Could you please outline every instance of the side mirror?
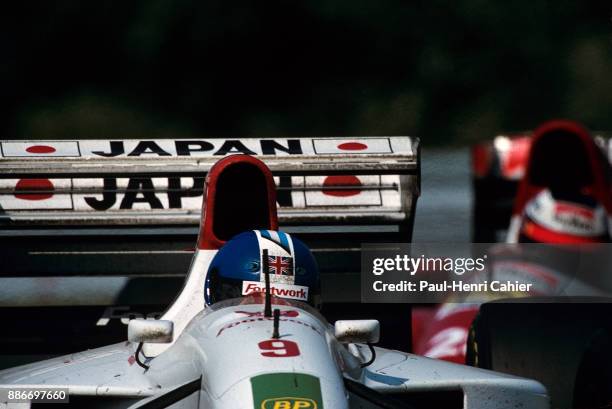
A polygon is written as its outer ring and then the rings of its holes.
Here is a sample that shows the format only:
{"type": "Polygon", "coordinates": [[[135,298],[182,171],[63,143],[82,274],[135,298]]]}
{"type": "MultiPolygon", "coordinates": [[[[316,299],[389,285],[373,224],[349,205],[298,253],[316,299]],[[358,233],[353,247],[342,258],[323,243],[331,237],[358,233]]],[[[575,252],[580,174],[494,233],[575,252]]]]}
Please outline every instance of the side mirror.
{"type": "Polygon", "coordinates": [[[378,343],[380,336],[380,325],[378,320],[340,320],[335,322],[334,329],[336,339],[341,343],[365,343],[369,344],[378,343]]]}
{"type": "Polygon", "coordinates": [[[168,320],[157,320],[135,319],[129,320],[128,329],[128,340],[132,342],[141,343],[170,343],[173,339],[173,322],[168,320]]]}

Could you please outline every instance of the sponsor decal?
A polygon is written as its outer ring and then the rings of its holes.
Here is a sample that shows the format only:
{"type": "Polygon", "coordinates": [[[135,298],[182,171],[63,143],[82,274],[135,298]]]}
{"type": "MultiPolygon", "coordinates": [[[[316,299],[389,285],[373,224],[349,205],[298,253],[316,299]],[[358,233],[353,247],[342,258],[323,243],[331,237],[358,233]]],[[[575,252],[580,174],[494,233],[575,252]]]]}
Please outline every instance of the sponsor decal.
{"type": "Polygon", "coordinates": [[[346,151],[359,151],[366,150],[368,149],[368,145],[360,142],[343,142],[345,143],[338,144],[337,147],[339,150],[346,151]]]}
{"type": "MultiPolygon", "coordinates": [[[[160,210],[181,209],[199,212],[201,208],[204,182],[203,177],[178,177],[156,178],[145,177],[123,178],[108,177],[96,179],[89,178],[19,179],[5,179],[0,181],[0,188],[7,193],[0,194],[0,206],[6,210],[74,210],[82,212],[93,212],[133,210],[160,210]]],[[[296,208],[330,206],[382,206],[382,195],[392,193],[397,195],[386,199],[393,203],[399,203],[399,192],[395,191],[386,193],[377,188],[380,184],[380,176],[346,176],[280,177],[275,178],[276,185],[281,187],[277,198],[279,207],[292,207],[296,208]]],[[[399,183],[395,179],[387,183],[399,183]]]]}
{"type": "Polygon", "coordinates": [[[315,401],[311,399],[304,398],[286,397],[281,398],[277,398],[267,399],[262,402],[262,408],[283,409],[307,409],[309,408],[316,409],[317,405],[315,401]]]}
{"type": "Polygon", "coordinates": [[[254,139],[230,139],[226,140],[217,139],[213,140],[149,140],[135,141],[131,140],[119,141],[81,141],[85,151],[95,156],[111,158],[118,157],[207,157],[222,156],[234,154],[265,155],[303,155],[302,145],[300,139],[290,139],[278,140],[264,139],[260,140],[254,139]]]}
{"type": "Polygon", "coordinates": [[[167,209],[183,209],[200,211],[201,207],[204,181],[204,177],[171,177],[167,178],[124,178],[84,179],[80,178],[68,179],[0,179],[0,189],[8,193],[0,193],[0,207],[6,210],[72,210],[88,212],[97,211],[167,209]]]}
{"type": "Polygon", "coordinates": [[[522,233],[539,242],[571,243],[599,241],[601,236],[606,235],[605,211],[599,206],[593,208],[577,203],[556,201],[549,190],[543,190],[534,197],[525,207],[525,218],[522,228],[522,233]]]}
{"type": "Polygon", "coordinates": [[[323,139],[313,139],[313,146],[315,154],[370,154],[391,153],[393,152],[388,138],[350,139],[338,139],[327,138],[323,139]]]}
{"type": "Polygon", "coordinates": [[[344,197],[358,195],[361,191],[361,187],[362,185],[360,180],[357,176],[351,175],[337,175],[333,176],[327,176],[323,181],[323,187],[327,189],[323,191],[324,194],[329,196],[344,197]],[[355,187],[352,190],[351,187],[355,187]]]}
{"type": "Polygon", "coordinates": [[[570,244],[585,243],[595,243],[601,241],[598,237],[575,232],[567,233],[561,233],[536,224],[527,219],[524,222],[522,226],[522,234],[526,235],[532,240],[542,243],[570,244]]]}
{"type": "Polygon", "coordinates": [[[6,194],[0,194],[0,208],[7,210],[73,210],[73,204],[72,195],[68,193],[56,193],[57,190],[65,191],[71,188],[71,179],[51,179],[29,178],[27,179],[6,179],[0,180],[0,189],[11,192],[6,194]]]}
{"type": "Polygon", "coordinates": [[[33,157],[81,157],[78,141],[37,141],[35,142],[1,142],[2,153],[4,157],[18,157],[22,158],[33,157]]]}
{"type": "Polygon", "coordinates": [[[332,175],[330,176],[307,176],[305,179],[307,189],[305,192],[305,204],[307,207],[324,206],[353,206],[357,205],[370,206],[378,206],[382,205],[382,190],[371,187],[380,187],[382,183],[380,175],[332,175]]]}
{"type": "Polygon", "coordinates": [[[175,140],[170,139],[144,140],[99,140],[45,141],[5,141],[0,143],[1,153],[3,157],[81,157],[102,159],[107,158],[142,158],[165,157],[207,157],[212,158],[235,154],[282,156],[332,154],[370,154],[393,153],[390,138],[382,137],[360,139],[333,139],[329,138],[315,139],[304,138],[300,139],[260,139],[252,138],[230,139],[197,139],[175,140]]]}
{"type": "Polygon", "coordinates": [[[88,210],[92,209],[97,211],[116,210],[128,210],[137,209],[141,210],[158,209],[201,209],[204,181],[203,177],[170,177],[168,178],[115,178],[93,179],[74,179],[74,191],[85,190],[92,187],[102,192],[97,194],[85,194],[75,193],[75,207],[79,210],[88,210]]]}
{"type": "Polygon", "coordinates": [[[589,208],[568,203],[555,203],[555,211],[560,217],[564,214],[582,216],[583,218],[591,220],[595,218],[595,214],[594,210],[589,208]]]}
{"type": "Polygon", "coordinates": [[[32,145],[24,150],[30,154],[49,154],[54,153],[58,150],[57,149],[51,146],[43,145],[32,145]]]}
{"type": "Polygon", "coordinates": [[[301,139],[283,139],[279,140],[265,139],[227,139],[201,140],[193,139],[191,140],[116,140],[62,141],[29,141],[1,142],[2,156],[7,157],[90,157],[96,158],[147,157],[214,157],[235,154],[264,155],[304,155],[301,139]]]}
{"type": "MultiPolygon", "coordinates": [[[[274,283],[270,283],[270,287],[271,295],[278,297],[306,301],[308,298],[308,287],[290,284],[274,283]]],[[[258,281],[243,281],[242,295],[248,295],[256,293],[265,293],[265,283],[258,281]]]]}
{"type": "Polygon", "coordinates": [[[53,196],[54,186],[52,182],[48,179],[21,179],[16,183],[14,196],[18,199],[35,201],[36,200],[45,200],[50,198],[53,196]]]}
{"type": "Polygon", "coordinates": [[[319,378],[311,375],[296,373],[274,373],[272,374],[264,374],[251,378],[251,383],[253,395],[254,408],[259,409],[324,409],[319,378]]]}
{"type": "Polygon", "coordinates": [[[599,233],[597,230],[604,230],[602,229],[597,229],[596,222],[595,210],[586,207],[565,203],[556,203],[554,211],[554,220],[562,226],[567,226],[568,228],[580,230],[587,234],[594,232],[599,233]]]}

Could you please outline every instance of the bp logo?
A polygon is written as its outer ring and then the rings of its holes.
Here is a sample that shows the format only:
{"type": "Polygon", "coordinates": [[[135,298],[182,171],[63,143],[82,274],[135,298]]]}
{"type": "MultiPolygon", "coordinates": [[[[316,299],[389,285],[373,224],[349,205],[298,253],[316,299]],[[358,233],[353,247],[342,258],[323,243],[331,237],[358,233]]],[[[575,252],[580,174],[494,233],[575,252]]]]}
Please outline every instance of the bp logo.
{"type": "Polygon", "coordinates": [[[314,400],[306,398],[288,397],[282,397],[280,398],[273,398],[264,400],[261,405],[261,409],[317,409],[318,407],[317,403],[314,400]]]}
{"type": "Polygon", "coordinates": [[[259,409],[324,409],[323,406],[319,379],[317,377],[305,374],[293,373],[275,373],[273,374],[264,374],[251,378],[251,383],[253,394],[254,408],[259,409]]]}

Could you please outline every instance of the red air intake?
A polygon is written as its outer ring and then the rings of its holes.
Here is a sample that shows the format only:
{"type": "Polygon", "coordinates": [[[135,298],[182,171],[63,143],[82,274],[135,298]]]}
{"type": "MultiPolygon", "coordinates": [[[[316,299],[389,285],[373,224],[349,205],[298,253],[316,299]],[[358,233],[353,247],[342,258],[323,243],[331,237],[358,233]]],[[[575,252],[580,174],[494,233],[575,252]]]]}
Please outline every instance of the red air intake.
{"type": "Polygon", "coordinates": [[[235,235],[245,231],[260,229],[278,230],[278,222],[276,202],[276,189],[271,172],[263,162],[249,155],[233,155],[223,158],[214,164],[207,175],[204,189],[201,224],[197,245],[199,249],[217,249],[221,247],[235,235]]]}

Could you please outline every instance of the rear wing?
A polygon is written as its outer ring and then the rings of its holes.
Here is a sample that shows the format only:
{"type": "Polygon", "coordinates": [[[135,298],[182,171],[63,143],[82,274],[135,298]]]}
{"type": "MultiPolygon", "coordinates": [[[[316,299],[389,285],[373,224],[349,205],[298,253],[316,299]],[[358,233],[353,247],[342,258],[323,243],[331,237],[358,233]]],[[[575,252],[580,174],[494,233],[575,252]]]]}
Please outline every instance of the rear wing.
{"type": "Polygon", "coordinates": [[[126,234],[150,233],[151,229],[141,229],[133,227],[156,226],[159,232],[173,231],[162,227],[193,226],[195,235],[200,220],[203,180],[210,167],[223,156],[239,153],[255,155],[273,171],[278,189],[279,218],[282,226],[341,226],[369,226],[368,231],[395,231],[404,233],[403,241],[410,240],[411,225],[419,189],[419,153],[418,140],[405,137],[372,137],[368,138],[223,139],[141,140],[0,141],[0,235],[10,235],[15,228],[19,228],[19,235],[51,228],[55,231],[88,226],[124,228],[126,234]]]}

